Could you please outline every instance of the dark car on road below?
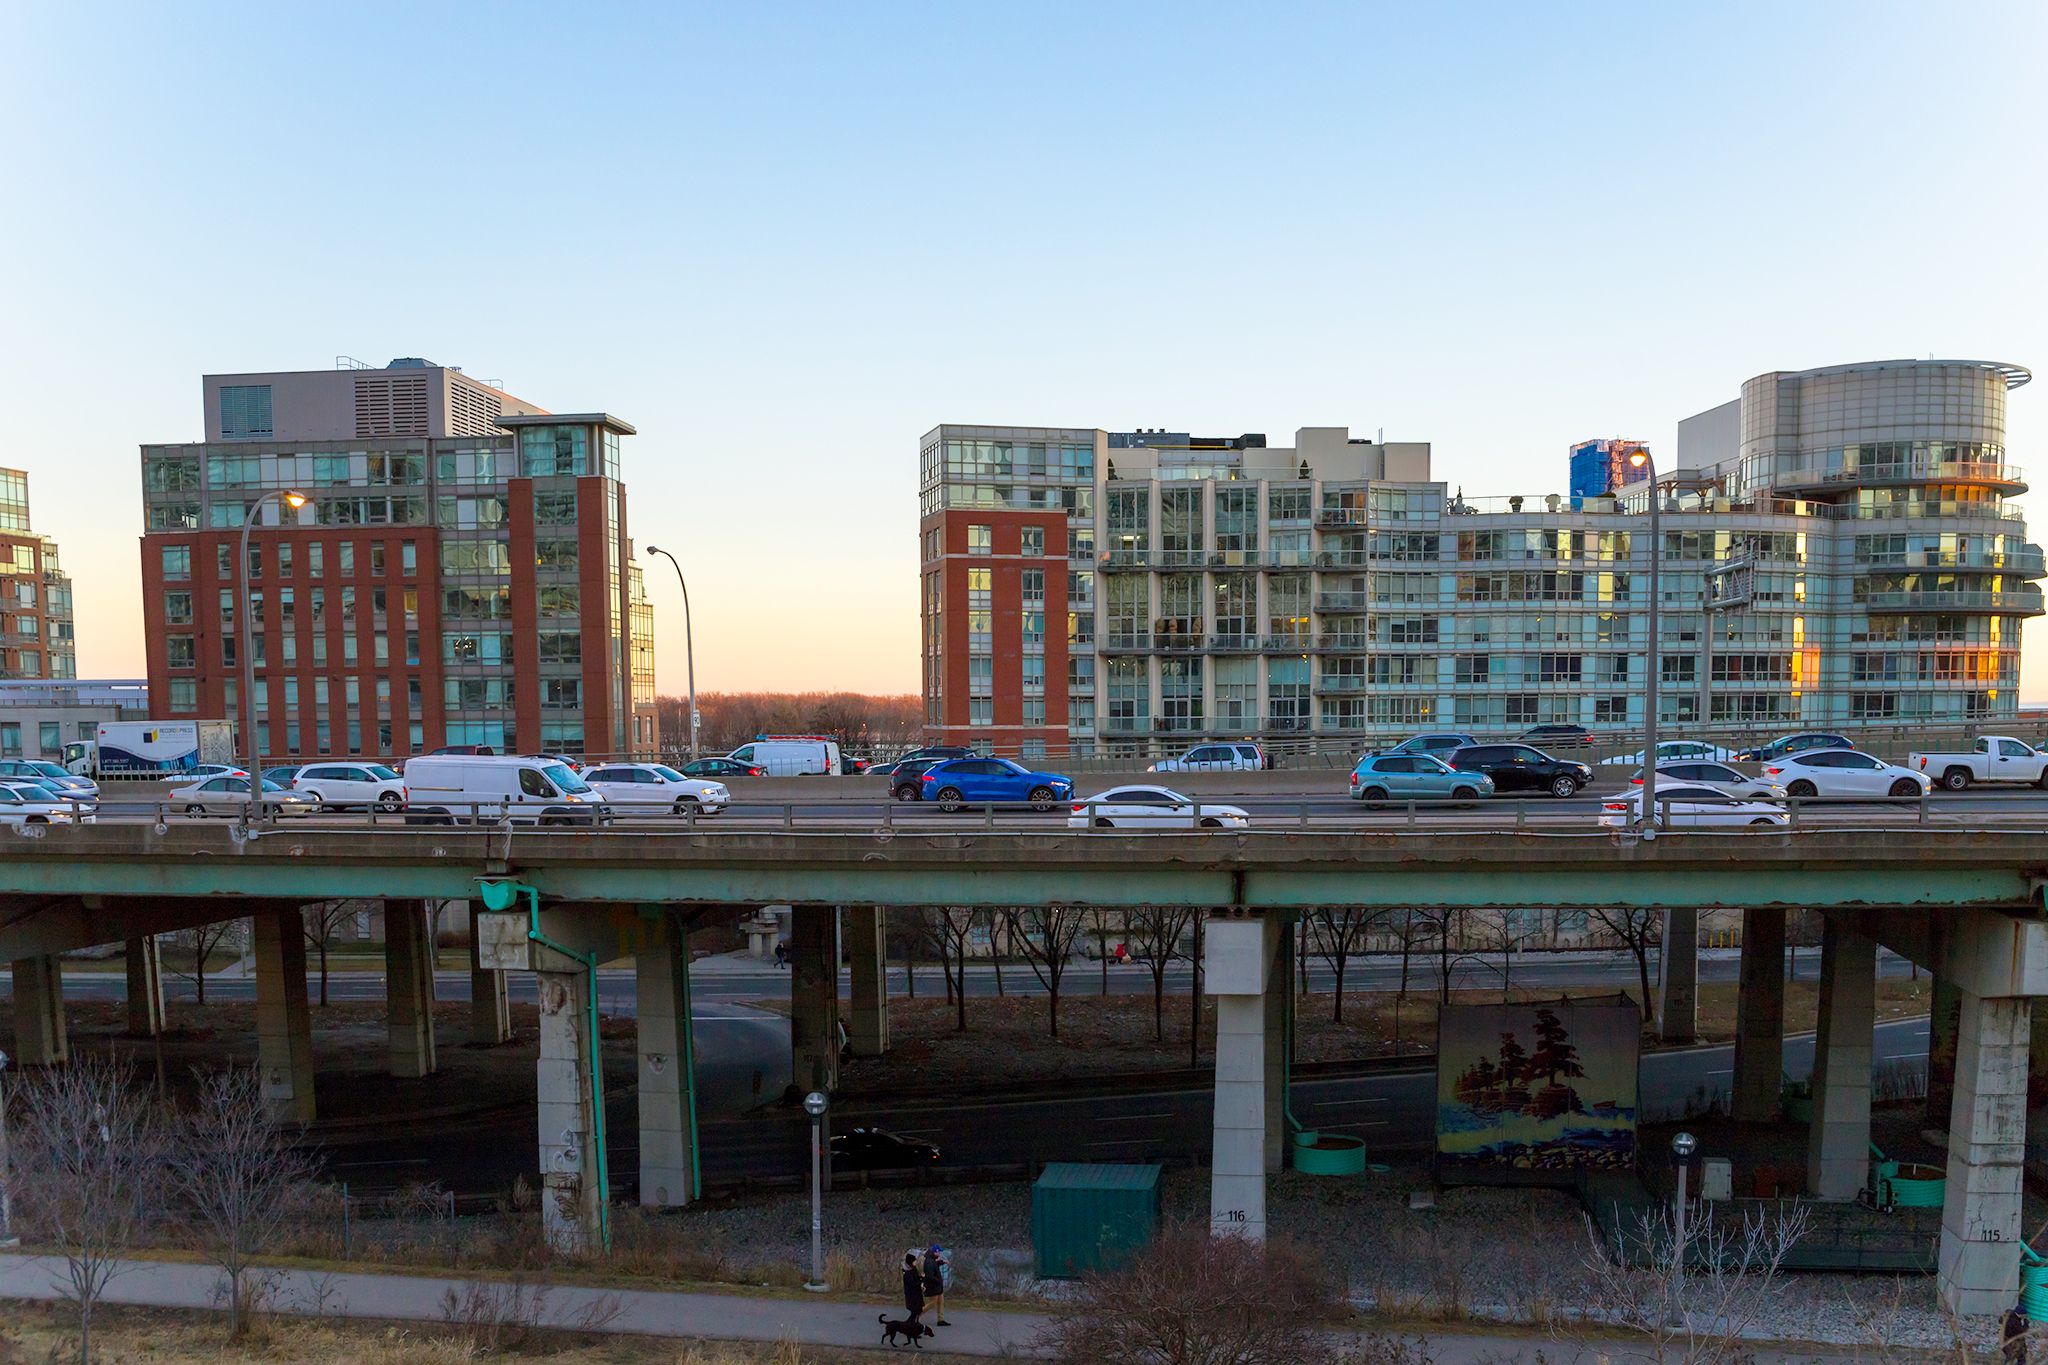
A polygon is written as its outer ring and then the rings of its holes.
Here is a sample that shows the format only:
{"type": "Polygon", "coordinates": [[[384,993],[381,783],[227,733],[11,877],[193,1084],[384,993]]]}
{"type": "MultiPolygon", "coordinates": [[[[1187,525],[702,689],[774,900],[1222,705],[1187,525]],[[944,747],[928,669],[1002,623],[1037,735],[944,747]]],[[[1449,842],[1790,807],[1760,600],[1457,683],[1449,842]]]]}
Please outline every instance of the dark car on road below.
{"type": "Polygon", "coordinates": [[[1430,732],[1413,736],[1390,749],[1381,752],[1387,755],[1401,755],[1424,754],[1439,758],[1444,758],[1459,748],[1480,743],[1476,737],[1468,734],[1448,732],[1430,732]]]}
{"type": "Polygon", "coordinates": [[[1035,772],[1007,759],[995,758],[946,759],[926,771],[920,780],[923,799],[934,801],[948,813],[966,806],[1027,805],[1044,812],[1073,797],[1072,780],[1064,775],[1035,772]]]}
{"type": "Polygon", "coordinates": [[[852,1171],[915,1168],[937,1164],[941,1150],[932,1142],[902,1136],[877,1128],[855,1128],[849,1131],[834,1134],[830,1140],[832,1166],[836,1170],[852,1171]]]}
{"type": "Polygon", "coordinates": [[[871,765],[869,772],[893,777],[902,765],[922,760],[932,762],[961,758],[979,758],[984,756],[981,752],[966,746],[939,745],[918,748],[899,755],[888,762],[871,765]]]}
{"type": "Polygon", "coordinates": [[[680,765],[678,770],[685,776],[694,778],[717,779],[733,777],[760,777],[766,775],[766,769],[757,765],[738,762],[727,758],[720,757],[699,759],[680,765]]]}
{"type": "Polygon", "coordinates": [[[1593,737],[1591,731],[1584,725],[1553,723],[1532,726],[1517,737],[1521,743],[1552,748],[1569,748],[1590,747],[1593,737]]]}
{"type": "Polygon", "coordinates": [[[1455,751],[1444,760],[1457,770],[1482,773],[1493,779],[1496,794],[1542,791],[1559,798],[1569,797],[1593,781],[1593,770],[1589,765],[1572,760],[1558,759],[1528,744],[1474,744],[1455,751]]]}
{"type": "Polygon", "coordinates": [[[892,798],[900,802],[915,802],[923,799],[922,777],[930,769],[947,759],[927,757],[900,760],[889,774],[892,798]]]}
{"type": "Polygon", "coordinates": [[[1735,761],[1766,762],[1811,750],[1832,749],[1850,749],[1855,747],[1848,738],[1840,734],[1824,732],[1799,732],[1783,736],[1767,744],[1737,753],[1735,761]]]}

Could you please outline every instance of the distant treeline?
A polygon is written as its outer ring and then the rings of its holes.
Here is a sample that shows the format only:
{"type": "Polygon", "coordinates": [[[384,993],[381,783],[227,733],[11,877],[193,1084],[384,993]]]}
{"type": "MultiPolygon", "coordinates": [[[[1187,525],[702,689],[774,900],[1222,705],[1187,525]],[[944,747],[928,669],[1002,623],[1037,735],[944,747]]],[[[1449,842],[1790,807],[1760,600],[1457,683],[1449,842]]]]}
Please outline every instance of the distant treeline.
{"type": "MultiPolygon", "coordinates": [[[[855,752],[913,747],[921,741],[922,705],[917,695],[878,696],[827,692],[795,693],[744,692],[738,693],[699,693],[700,743],[704,754],[726,753],[762,733],[815,734],[835,737],[855,752]]],[[[678,695],[657,698],[662,749],[671,754],[688,748],[688,699],[678,695]]]]}

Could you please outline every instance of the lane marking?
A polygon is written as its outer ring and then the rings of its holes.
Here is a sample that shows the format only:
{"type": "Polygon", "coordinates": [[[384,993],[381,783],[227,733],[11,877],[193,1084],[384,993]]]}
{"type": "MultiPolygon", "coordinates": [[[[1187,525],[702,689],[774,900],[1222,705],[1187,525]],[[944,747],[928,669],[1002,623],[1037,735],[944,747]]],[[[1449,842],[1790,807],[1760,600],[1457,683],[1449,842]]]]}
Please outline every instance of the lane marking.
{"type": "Polygon", "coordinates": [[[1097,1115],[1094,1120],[1099,1123],[1134,1121],[1176,1117],[1171,1111],[1162,1111],[1155,1113],[1132,1114],[1126,1115],[1097,1115]]]}
{"type": "Polygon", "coordinates": [[[1315,1108],[1348,1107],[1370,1104],[1380,1104],[1389,1102],[1389,1096],[1368,1096],[1355,1098],[1314,1102],[1310,1107],[1315,1108]]]}

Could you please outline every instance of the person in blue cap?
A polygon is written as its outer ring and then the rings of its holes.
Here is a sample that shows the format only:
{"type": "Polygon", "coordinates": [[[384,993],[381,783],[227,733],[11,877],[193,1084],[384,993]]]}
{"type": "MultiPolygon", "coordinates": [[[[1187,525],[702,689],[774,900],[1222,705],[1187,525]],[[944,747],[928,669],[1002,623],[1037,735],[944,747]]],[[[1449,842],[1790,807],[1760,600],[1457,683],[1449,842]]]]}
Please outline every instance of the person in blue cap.
{"type": "Polygon", "coordinates": [[[943,1307],[945,1291],[950,1281],[950,1264],[940,1246],[933,1244],[924,1253],[922,1271],[924,1299],[934,1308],[936,1326],[951,1326],[944,1316],[943,1307]]]}

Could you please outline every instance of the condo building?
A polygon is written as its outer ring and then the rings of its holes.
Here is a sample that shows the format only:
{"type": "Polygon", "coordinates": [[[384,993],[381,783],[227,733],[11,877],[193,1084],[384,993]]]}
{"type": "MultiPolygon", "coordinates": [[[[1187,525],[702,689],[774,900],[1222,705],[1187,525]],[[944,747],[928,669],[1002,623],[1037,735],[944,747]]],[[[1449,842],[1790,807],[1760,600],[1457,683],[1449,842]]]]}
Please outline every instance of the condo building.
{"type": "Polygon", "coordinates": [[[56,542],[32,530],[29,511],[28,475],[19,469],[0,469],[0,679],[69,679],[77,677],[71,581],[61,568],[56,542]]]}
{"type": "Polygon", "coordinates": [[[1173,750],[1204,738],[1342,736],[1351,745],[1438,727],[1496,735],[1540,723],[1574,723],[1617,734],[1640,728],[1650,648],[1647,611],[1650,497],[1661,508],[1660,723],[1747,733],[1813,726],[1992,723],[2016,716],[2020,621],[2041,612],[2043,561],[2010,497],[2026,487],[2004,450],[2006,396],[2031,378],[2020,366],[1974,361],[1890,361],[1757,376],[1736,399],[1680,423],[1676,455],[1608,492],[1471,497],[1433,472],[1428,444],[1359,440],[1343,428],[1301,428],[1286,448],[1255,434],[1210,439],[1179,432],[942,425],[920,442],[923,682],[928,737],[1033,753],[1173,750]]]}
{"type": "Polygon", "coordinates": [[[204,441],[141,447],[145,513],[142,553],[151,717],[241,717],[241,649],[253,651],[257,750],[268,757],[405,756],[448,744],[482,744],[500,752],[651,753],[656,745],[650,615],[629,538],[620,449],[635,428],[607,412],[552,413],[450,367],[404,358],[379,369],[344,360],[331,370],[214,375],[203,378],[204,441]],[[251,515],[246,619],[238,604],[237,550],[251,515]],[[296,510],[268,492],[305,494],[296,510]]]}

